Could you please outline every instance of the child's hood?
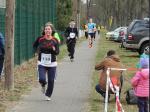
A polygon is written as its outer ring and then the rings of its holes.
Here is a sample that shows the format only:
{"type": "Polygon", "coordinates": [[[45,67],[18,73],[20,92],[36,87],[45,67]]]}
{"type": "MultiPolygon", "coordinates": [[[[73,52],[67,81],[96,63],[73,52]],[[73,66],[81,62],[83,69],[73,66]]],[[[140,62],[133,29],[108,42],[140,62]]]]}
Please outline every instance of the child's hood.
{"type": "Polygon", "coordinates": [[[145,79],[149,79],[149,69],[142,69],[141,72],[142,77],[145,79]]]}

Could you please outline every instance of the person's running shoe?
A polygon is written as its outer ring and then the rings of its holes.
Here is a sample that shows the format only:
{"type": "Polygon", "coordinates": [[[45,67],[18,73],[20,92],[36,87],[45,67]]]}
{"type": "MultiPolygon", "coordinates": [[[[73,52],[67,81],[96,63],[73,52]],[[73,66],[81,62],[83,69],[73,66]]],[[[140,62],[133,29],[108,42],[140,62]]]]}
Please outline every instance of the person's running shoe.
{"type": "Polygon", "coordinates": [[[92,44],[89,44],[89,48],[92,48],[92,44]]]}
{"type": "Polygon", "coordinates": [[[72,58],[69,60],[72,62],[74,62],[74,59],[72,58]]]}
{"type": "Polygon", "coordinates": [[[51,101],[51,98],[47,96],[45,96],[45,100],[47,101],[51,101]]]}

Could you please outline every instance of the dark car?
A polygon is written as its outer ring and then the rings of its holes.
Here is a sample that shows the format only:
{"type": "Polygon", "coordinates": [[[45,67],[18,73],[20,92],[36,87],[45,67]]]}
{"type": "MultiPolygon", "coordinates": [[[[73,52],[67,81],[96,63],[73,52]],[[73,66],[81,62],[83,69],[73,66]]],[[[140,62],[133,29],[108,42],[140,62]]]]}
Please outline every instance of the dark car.
{"type": "Polygon", "coordinates": [[[134,49],[138,51],[140,55],[141,54],[145,51],[144,50],[150,49],[149,48],[149,31],[150,29],[149,20],[134,20],[129,26],[127,32],[127,34],[124,46],[126,47],[124,48],[133,49],[134,49]]]}

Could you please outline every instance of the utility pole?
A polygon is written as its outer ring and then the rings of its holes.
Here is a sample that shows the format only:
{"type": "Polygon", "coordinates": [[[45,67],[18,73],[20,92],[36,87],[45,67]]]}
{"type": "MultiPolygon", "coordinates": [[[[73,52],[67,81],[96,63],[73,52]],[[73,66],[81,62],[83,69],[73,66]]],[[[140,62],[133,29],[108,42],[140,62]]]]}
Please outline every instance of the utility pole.
{"type": "Polygon", "coordinates": [[[5,89],[8,90],[13,90],[14,88],[14,28],[15,12],[15,0],[6,0],[6,12],[5,21],[6,19],[5,28],[5,52],[6,50],[5,55],[5,89]]]}
{"type": "Polygon", "coordinates": [[[87,6],[87,20],[88,22],[89,12],[89,5],[88,0],[86,0],[87,6]]]}
{"type": "Polygon", "coordinates": [[[87,6],[87,22],[88,22],[90,10],[91,4],[91,0],[86,0],[87,6]]]}
{"type": "Polygon", "coordinates": [[[79,35],[80,38],[80,0],[77,0],[77,27],[79,35]]]}

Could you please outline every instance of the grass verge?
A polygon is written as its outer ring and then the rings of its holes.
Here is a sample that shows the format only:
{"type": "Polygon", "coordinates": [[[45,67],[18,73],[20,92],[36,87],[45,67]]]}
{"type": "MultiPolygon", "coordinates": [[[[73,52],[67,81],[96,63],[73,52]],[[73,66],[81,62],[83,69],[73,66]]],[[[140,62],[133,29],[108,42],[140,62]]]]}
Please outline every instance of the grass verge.
{"type": "MultiPolygon", "coordinates": [[[[139,59],[139,57],[138,53],[129,51],[124,49],[119,48],[119,43],[111,41],[106,40],[105,37],[105,32],[102,32],[100,41],[99,42],[97,53],[95,61],[95,64],[99,62],[103,59],[106,54],[107,51],[111,49],[112,49],[116,50],[121,59],[122,63],[127,67],[133,67],[135,68],[137,63],[139,59]]],[[[99,73],[98,71],[94,71],[92,79],[92,88],[90,98],[90,112],[100,112],[104,111],[104,106],[103,99],[95,90],[95,85],[98,84],[99,77],[99,73]]],[[[135,105],[128,105],[125,100],[125,93],[124,93],[127,89],[131,87],[130,82],[127,82],[132,78],[135,72],[136,71],[128,71],[124,73],[124,75],[125,79],[128,79],[128,81],[127,80],[124,80],[124,82],[121,95],[121,102],[125,111],[126,112],[137,112],[137,106],[135,105]]],[[[110,103],[108,105],[108,112],[115,112],[115,102],[114,95],[111,95],[110,99],[110,103]]]]}

